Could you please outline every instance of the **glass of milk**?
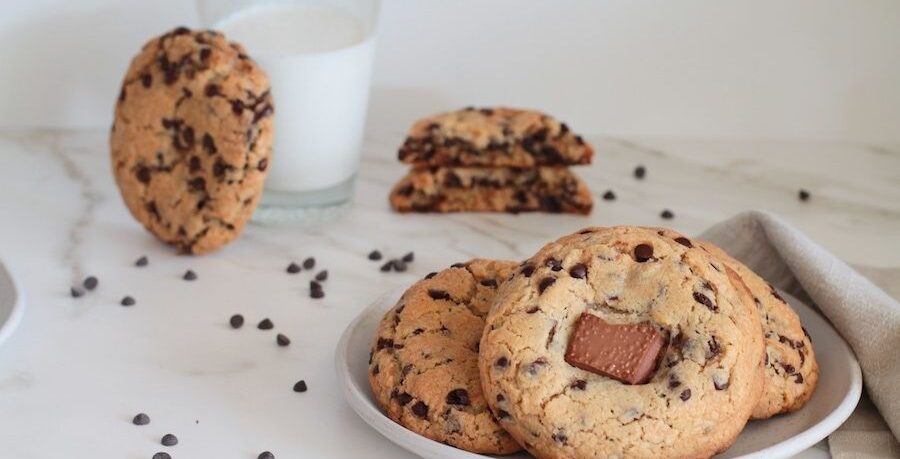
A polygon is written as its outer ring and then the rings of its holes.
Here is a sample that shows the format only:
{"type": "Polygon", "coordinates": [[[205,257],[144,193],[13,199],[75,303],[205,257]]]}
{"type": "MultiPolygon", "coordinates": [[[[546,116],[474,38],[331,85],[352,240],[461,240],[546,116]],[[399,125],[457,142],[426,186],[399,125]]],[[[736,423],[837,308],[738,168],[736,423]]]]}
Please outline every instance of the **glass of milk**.
{"type": "Polygon", "coordinates": [[[261,221],[306,220],[330,215],[350,202],[359,165],[374,54],[376,29],[380,0],[205,0],[198,3],[201,20],[210,28],[221,31],[231,40],[242,44],[251,56],[268,74],[275,107],[275,125],[273,155],[262,201],[254,218],[261,221]]]}

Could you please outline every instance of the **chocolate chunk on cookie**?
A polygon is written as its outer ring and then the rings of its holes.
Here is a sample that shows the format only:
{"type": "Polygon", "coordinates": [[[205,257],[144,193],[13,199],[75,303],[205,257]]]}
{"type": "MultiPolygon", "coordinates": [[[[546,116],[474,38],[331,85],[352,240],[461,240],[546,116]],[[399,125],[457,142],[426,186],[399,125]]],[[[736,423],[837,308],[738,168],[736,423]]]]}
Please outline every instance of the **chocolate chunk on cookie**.
{"type": "Polygon", "coordinates": [[[488,315],[480,347],[479,364],[484,395],[500,423],[526,450],[541,458],[626,457],[632,458],[709,457],[729,447],[743,428],[761,395],[763,344],[760,319],[749,292],[737,274],[723,266],[720,271],[710,265],[710,254],[658,234],[656,229],[635,227],[588,228],[546,245],[501,286],[488,315]]]}
{"type": "Polygon", "coordinates": [[[209,31],[191,31],[181,28],[151,40],[133,60],[124,80],[121,97],[117,103],[110,142],[112,164],[116,182],[126,204],[133,216],[158,238],[188,253],[197,254],[213,251],[237,238],[259,201],[271,152],[273,104],[266,75],[246,54],[240,45],[230,42],[220,33],[209,31]]]}
{"type": "Polygon", "coordinates": [[[519,445],[500,427],[489,410],[482,390],[477,366],[478,346],[487,312],[498,288],[517,266],[514,262],[477,259],[442,271],[418,282],[407,290],[394,308],[386,313],[373,340],[369,371],[370,385],[378,403],[389,417],[413,432],[467,451],[488,454],[508,454],[520,449],[519,445]]]}
{"type": "Polygon", "coordinates": [[[589,214],[593,204],[591,192],[583,182],[566,167],[539,167],[530,169],[490,168],[436,167],[438,168],[414,169],[396,184],[390,195],[390,203],[395,210],[401,212],[507,212],[511,213],[526,212],[539,212],[589,214]]]}
{"type": "MultiPolygon", "coordinates": [[[[792,412],[800,408],[809,400],[817,384],[819,371],[812,343],[803,328],[799,318],[793,310],[767,282],[742,263],[730,256],[720,248],[706,241],[694,240],[693,244],[706,251],[740,275],[752,295],[761,317],[765,344],[765,386],[763,394],[752,415],[752,419],[765,419],[780,413],[792,412]]],[[[678,237],[681,236],[671,231],[668,236],[678,237]]]]}
{"type": "Polygon", "coordinates": [[[411,129],[406,140],[399,150],[398,156],[401,161],[420,167],[427,166],[532,167],[540,165],[567,165],[590,164],[594,149],[579,136],[573,133],[568,126],[545,114],[535,111],[507,108],[467,108],[462,110],[439,114],[417,121],[411,129]]]}

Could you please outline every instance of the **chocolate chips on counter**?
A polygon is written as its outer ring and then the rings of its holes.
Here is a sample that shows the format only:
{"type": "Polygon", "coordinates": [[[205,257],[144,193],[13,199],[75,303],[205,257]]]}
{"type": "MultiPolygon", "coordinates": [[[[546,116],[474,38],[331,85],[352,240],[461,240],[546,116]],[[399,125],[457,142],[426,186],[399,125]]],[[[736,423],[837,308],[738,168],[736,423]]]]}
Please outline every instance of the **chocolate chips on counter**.
{"type": "Polygon", "coordinates": [[[651,378],[656,366],[658,356],[664,345],[664,339],[654,326],[646,322],[634,324],[611,324],[599,317],[588,313],[582,313],[576,323],[564,358],[567,363],[583,370],[609,377],[630,385],[646,383],[651,378]]]}

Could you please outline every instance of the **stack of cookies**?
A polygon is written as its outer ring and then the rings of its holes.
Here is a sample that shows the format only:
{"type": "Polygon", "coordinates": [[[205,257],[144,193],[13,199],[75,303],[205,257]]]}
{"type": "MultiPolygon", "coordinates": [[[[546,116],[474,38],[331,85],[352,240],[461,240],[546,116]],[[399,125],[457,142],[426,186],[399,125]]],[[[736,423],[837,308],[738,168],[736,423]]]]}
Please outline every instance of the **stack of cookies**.
{"type": "Polygon", "coordinates": [[[709,457],[730,447],[749,419],[761,419],[800,408],[812,395],[819,373],[811,343],[796,314],[763,279],[716,247],[663,228],[614,227],[588,228],[548,244],[524,263],[475,259],[429,275],[411,287],[382,320],[373,343],[369,371],[371,387],[378,402],[390,418],[420,435],[469,451],[488,454],[508,454],[523,448],[538,458],[620,458],[709,457]]]}
{"type": "Polygon", "coordinates": [[[415,122],[399,152],[399,160],[412,166],[411,171],[396,184],[390,195],[390,204],[398,212],[454,212],[471,211],[512,213],[538,211],[560,213],[588,214],[592,207],[592,196],[586,185],[569,170],[568,166],[590,164],[593,154],[591,146],[562,123],[540,112],[506,108],[467,108],[462,110],[435,115],[415,122]]]}

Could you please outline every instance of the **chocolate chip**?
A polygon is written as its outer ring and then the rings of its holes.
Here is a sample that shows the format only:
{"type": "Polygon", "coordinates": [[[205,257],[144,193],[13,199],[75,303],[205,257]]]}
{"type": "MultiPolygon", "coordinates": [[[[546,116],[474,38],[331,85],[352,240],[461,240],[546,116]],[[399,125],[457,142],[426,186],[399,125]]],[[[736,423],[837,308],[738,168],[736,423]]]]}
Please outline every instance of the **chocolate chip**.
{"type": "Polygon", "coordinates": [[[544,277],[540,282],[538,286],[538,290],[539,294],[542,294],[545,290],[556,282],[556,278],[550,277],[544,277]]]}
{"type": "Polygon", "coordinates": [[[547,267],[550,267],[552,271],[559,271],[563,268],[562,267],[561,261],[551,257],[547,259],[545,263],[547,267]]]}
{"type": "Polygon", "coordinates": [[[244,107],[244,103],[240,100],[235,100],[233,101],[232,102],[232,110],[235,115],[239,116],[243,113],[244,107]]]}
{"type": "Polygon", "coordinates": [[[616,199],[616,197],[615,193],[611,190],[607,190],[602,196],[603,200],[611,201],[616,199]]]}
{"type": "Polygon", "coordinates": [[[717,356],[721,351],[721,346],[717,341],[715,336],[711,336],[711,337],[708,343],[709,350],[707,351],[706,356],[708,360],[713,358],[717,356]]]}
{"type": "Polygon", "coordinates": [[[123,297],[120,303],[123,306],[132,306],[136,304],[136,302],[134,298],[130,296],[126,296],[124,297],[123,297]]]}
{"type": "Polygon", "coordinates": [[[149,74],[144,73],[141,77],[142,84],[145,88],[149,88],[151,86],[152,82],[152,76],[149,74]]]}
{"type": "Polygon", "coordinates": [[[273,322],[270,319],[266,318],[264,319],[258,323],[257,328],[261,330],[269,330],[273,328],[274,326],[273,322]]]}
{"type": "Polygon", "coordinates": [[[645,262],[649,260],[653,257],[653,246],[646,244],[639,244],[633,249],[634,257],[637,262],[645,262]]]}
{"type": "Polygon", "coordinates": [[[70,289],[70,293],[73,298],[77,298],[81,297],[84,293],[80,288],[75,287],[71,287],[70,289]]]}
{"type": "Polygon", "coordinates": [[[210,48],[202,48],[200,52],[200,57],[201,61],[206,61],[210,58],[212,51],[210,48]]]}
{"type": "Polygon", "coordinates": [[[260,171],[265,171],[267,168],[268,161],[265,157],[259,161],[257,165],[257,169],[260,171]]]}
{"type": "Polygon", "coordinates": [[[212,97],[216,96],[220,94],[220,89],[218,85],[212,84],[208,84],[205,89],[205,95],[208,97],[212,97]]]}
{"type": "MultiPolygon", "coordinates": [[[[204,177],[197,177],[189,181],[189,187],[194,191],[204,191],[206,187],[206,183],[204,177]]],[[[193,158],[196,159],[196,157],[193,158]]]]}
{"type": "Polygon", "coordinates": [[[183,280],[189,281],[193,281],[197,279],[197,277],[196,273],[191,270],[187,270],[182,276],[183,280]]]}
{"type": "Polygon", "coordinates": [[[174,446],[178,444],[178,440],[176,436],[170,433],[164,435],[161,439],[161,444],[164,446],[174,446]]]}
{"type": "Polygon", "coordinates": [[[691,396],[691,390],[689,389],[685,389],[680,393],[679,398],[683,401],[687,401],[691,396]]]}
{"type": "Polygon", "coordinates": [[[643,179],[645,177],[646,173],[646,169],[644,166],[640,165],[635,168],[633,173],[635,178],[639,179],[643,179]]]}
{"type": "Polygon", "coordinates": [[[497,417],[500,419],[508,419],[510,416],[508,412],[502,409],[497,411],[497,417]]]}
{"type": "Polygon", "coordinates": [[[781,365],[785,372],[790,375],[795,373],[796,371],[795,367],[793,365],[784,363],[782,361],[781,365]]]}
{"type": "Polygon", "coordinates": [[[148,167],[142,165],[138,166],[135,172],[137,178],[139,182],[146,184],[150,182],[151,178],[152,178],[151,171],[148,167]]]}
{"type": "MultiPolygon", "coordinates": [[[[202,164],[199,157],[195,156],[192,156],[189,161],[189,172],[193,174],[202,170],[202,164]]],[[[199,180],[205,183],[205,179],[198,177],[199,180]]],[[[196,188],[192,183],[192,188],[198,189],[196,188]]],[[[202,189],[202,184],[200,188],[202,189]]]]}
{"type": "Polygon", "coordinates": [[[286,270],[287,273],[294,274],[301,272],[301,267],[292,261],[287,267],[286,270]]]}
{"type": "Polygon", "coordinates": [[[449,267],[454,268],[465,268],[466,266],[466,264],[461,262],[458,262],[453,264],[449,267]]]}
{"type": "Polygon", "coordinates": [[[811,196],[809,192],[810,191],[808,191],[804,189],[800,189],[798,193],[798,196],[801,201],[808,201],[811,196]]]}
{"type": "Polygon", "coordinates": [[[430,279],[437,275],[437,272],[429,272],[425,277],[425,279],[430,279]]]}
{"type": "Polygon", "coordinates": [[[571,388],[575,390],[585,390],[586,388],[586,381],[584,380],[575,380],[577,381],[573,381],[570,385],[570,389],[571,388]]]}
{"type": "Polygon", "coordinates": [[[210,155],[217,154],[217,148],[215,144],[214,140],[209,133],[204,133],[202,140],[202,144],[205,151],[210,155]]]}
{"type": "Polygon", "coordinates": [[[533,265],[528,264],[523,267],[521,273],[527,278],[528,278],[533,274],[534,270],[535,269],[533,265]]]}
{"type": "Polygon", "coordinates": [[[712,311],[718,311],[718,307],[705,295],[699,292],[694,292],[693,297],[695,301],[706,306],[706,307],[712,311]]]}
{"type": "Polygon", "coordinates": [[[667,209],[665,209],[661,212],[660,217],[664,219],[670,219],[674,218],[674,214],[671,210],[667,209]]]}
{"type": "Polygon", "coordinates": [[[303,268],[306,269],[311,269],[315,267],[316,262],[315,258],[311,257],[307,257],[303,262],[303,268]]]}
{"type": "Polygon", "coordinates": [[[145,256],[141,256],[141,257],[137,259],[134,263],[135,267],[143,267],[147,265],[149,261],[147,257],[145,256]]]}
{"type": "Polygon", "coordinates": [[[310,293],[309,294],[311,298],[315,299],[319,299],[324,298],[325,294],[324,290],[320,287],[316,289],[310,289],[310,293]]]}
{"type": "Polygon", "coordinates": [[[439,300],[450,300],[451,298],[450,294],[446,291],[435,289],[429,289],[428,294],[432,299],[439,300]]]}
{"type": "Polygon", "coordinates": [[[279,333],[276,337],[276,342],[278,346],[285,347],[289,345],[290,345],[291,341],[286,335],[279,333]]]}
{"type": "Polygon", "coordinates": [[[722,380],[715,377],[713,377],[713,381],[715,389],[718,390],[724,390],[728,388],[729,384],[727,380],[722,380]]]}
{"type": "Polygon", "coordinates": [[[94,290],[98,285],[98,279],[94,276],[89,276],[83,281],[83,285],[85,289],[89,290],[94,290]]]}
{"type": "Polygon", "coordinates": [[[693,246],[691,242],[688,238],[684,237],[678,237],[674,239],[675,241],[676,242],[686,247],[690,248],[694,247],[693,246]]]}
{"type": "Polygon", "coordinates": [[[416,403],[412,405],[411,409],[414,414],[422,419],[426,419],[428,414],[428,407],[425,403],[421,401],[417,401],[416,403]]]}
{"type": "Polygon", "coordinates": [[[507,367],[509,365],[509,361],[507,357],[499,357],[495,362],[495,367],[503,369],[507,367]]]}
{"type": "Polygon", "coordinates": [[[551,438],[556,442],[565,445],[567,442],[567,436],[564,434],[560,433],[556,433],[551,436],[551,438]]]}
{"type": "Polygon", "coordinates": [[[132,424],[140,426],[146,425],[150,423],[150,419],[148,415],[144,413],[137,413],[132,420],[132,424]]]}
{"type": "Polygon", "coordinates": [[[299,380],[299,381],[295,383],[293,387],[293,391],[296,392],[300,393],[305,392],[308,390],[307,384],[306,384],[305,380],[299,380]]]}
{"type": "Polygon", "coordinates": [[[232,328],[237,329],[241,328],[244,323],[244,317],[240,314],[235,314],[230,317],[230,318],[229,322],[232,328]]]}
{"type": "Polygon", "coordinates": [[[385,272],[391,271],[393,269],[394,265],[394,260],[389,260],[384,264],[380,267],[380,271],[385,272]]]}
{"type": "Polygon", "coordinates": [[[469,395],[466,389],[454,389],[449,392],[446,397],[446,403],[452,405],[468,406],[470,403],[469,395]]]}
{"type": "Polygon", "coordinates": [[[802,384],[804,380],[802,375],[798,373],[795,376],[794,382],[798,384],[802,384]]]}
{"type": "Polygon", "coordinates": [[[171,459],[171,457],[168,453],[162,452],[156,452],[152,457],[152,459],[171,459]]]}
{"type": "Polygon", "coordinates": [[[393,264],[393,269],[398,272],[405,272],[407,269],[407,264],[404,262],[398,259],[394,259],[392,260],[393,264]]]}
{"type": "Polygon", "coordinates": [[[173,30],[172,34],[177,35],[183,35],[188,34],[190,33],[190,29],[184,26],[179,26],[173,30]]]}
{"type": "Polygon", "coordinates": [[[410,402],[413,398],[411,395],[405,392],[404,392],[397,394],[396,399],[401,406],[404,406],[410,402]]]}
{"type": "Polygon", "coordinates": [[[681,384],[680,380],[679,380],[674,376],[670,376],[668,383],[668,387],[669,389],[673,389],[679,387],[681,384]]]}
{"type": "Polygon", "coordinates": [[[257,459],[275,459],[275,458],[274,454],[268,451],[264,451],[258,455],[257,459]]]}
{"type": "Polygon", "coordinates": [[[583,279],[587,274],[587,269],[585,265],[581,263],[578,263],[570,268],[569,271],[570,276],[574,278],[583,279]]]}
{"type": "Polygon", "coordinates": [[[484,279],[479,282],[483,286],[490,287],[494,287],[494,288],[498,286],[496,279],[484,279]]]}
{"type": "Polygon", "coordinates": [[[409,263],[414,261],[414,252],[408,252],[408,253],[404,255],[400,260],[406,263],[409,263]]]}
{"type": "Polygon", "coordinates": [[[382,259],[382,255],[380,251],[376,250],[374,250],[369,253],[368,258],[368,259],[373,261],[377,261],[382,259]]]}
{"type": "Polygon", "coordinates": [[[326,270],[322,270],[315,275],[314,279],[318,281],[324,281],[328,279],[328,271],[326,270]]]}

